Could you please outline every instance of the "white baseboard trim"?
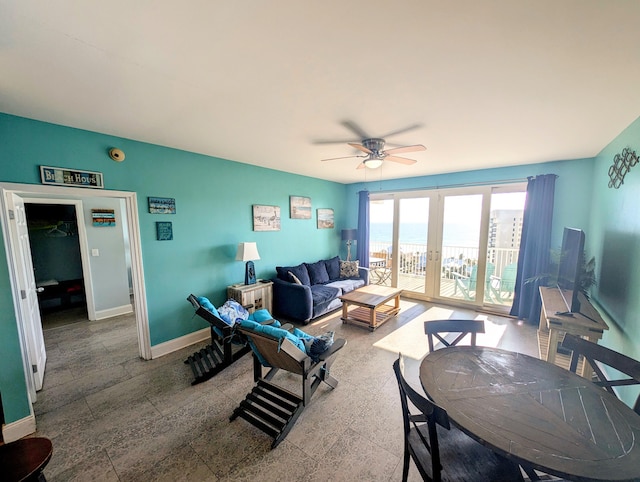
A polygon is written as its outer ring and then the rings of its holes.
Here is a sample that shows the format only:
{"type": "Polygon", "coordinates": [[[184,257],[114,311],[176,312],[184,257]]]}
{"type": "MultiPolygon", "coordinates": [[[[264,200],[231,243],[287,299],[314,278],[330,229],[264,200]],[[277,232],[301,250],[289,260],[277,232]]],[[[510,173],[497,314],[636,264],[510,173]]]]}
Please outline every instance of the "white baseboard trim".
{"type": "Polygon", "coordinates": [[[211,333],[209,328],[206,328],[183,336],[151,347],[151,354],[153,359],[163,356],[181,349],[196,343],[199,343],[210,339],[211,333]]]}
{"type": "Polygon", "coordinates": [[[96,320],[101,320],[125,314],[131,313],[133,312],[133,308],[131,304],[124,305],[104,310],[96,311],[96,320]]]}
{"type": "Polygon", "coordinates": [[[17,421],[3,425],[2,434],[5,443],[9,443],[36,432],[36,423],[35,416],[32,414],[17,421]]]}

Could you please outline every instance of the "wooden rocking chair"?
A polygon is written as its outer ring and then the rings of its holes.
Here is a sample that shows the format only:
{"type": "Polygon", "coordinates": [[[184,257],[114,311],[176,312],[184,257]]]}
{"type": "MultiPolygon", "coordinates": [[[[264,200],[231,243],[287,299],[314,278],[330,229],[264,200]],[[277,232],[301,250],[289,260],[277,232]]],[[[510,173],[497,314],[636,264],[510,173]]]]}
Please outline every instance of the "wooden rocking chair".
{"type": "MultiPolygon", "coordinates": [[[[230,418],[231,421],[241,417],[274,438],[271,448],[276,447],[287,435],[304,409],[310,402],[313,394],[322,381],[334,389],[339,382],[330,373],[330,368],[337,353],[347,342],[343,339],[336,339],[329,349],[320,355],[317,362],[312,360],[309,356],[285,337],[281,338],[241,327],[236,327],[237,331],[247,338],[253,349],[254,371],[254,380],[256,384],[252,390],[234,411],[230,418]],[[270,381],[279,369],[300,375],[302,380],[301,394],[292,392],[270,381]],[[262,372],[265,366],[268,372],[262,372]]],[[[286,324],[282,331],[286,331],[286,324]]]]}

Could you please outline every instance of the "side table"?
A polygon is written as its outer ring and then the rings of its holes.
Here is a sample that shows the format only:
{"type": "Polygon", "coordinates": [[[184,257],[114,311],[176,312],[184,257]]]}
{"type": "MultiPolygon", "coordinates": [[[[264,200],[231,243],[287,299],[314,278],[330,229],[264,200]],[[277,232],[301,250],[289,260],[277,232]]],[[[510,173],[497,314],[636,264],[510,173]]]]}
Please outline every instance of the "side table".
{"type": "Polygon", "coordinates": [[[271,314],[272,310],[272,301],[273,283],[270,281],[258,280],[255,284],[247,285],[242,284],[229,286],[227,288],[227,297],[235,300],[243,306],[249,306],[248,310],[252,313],[256,310],[263,309],[267,309],[271,314]]]}

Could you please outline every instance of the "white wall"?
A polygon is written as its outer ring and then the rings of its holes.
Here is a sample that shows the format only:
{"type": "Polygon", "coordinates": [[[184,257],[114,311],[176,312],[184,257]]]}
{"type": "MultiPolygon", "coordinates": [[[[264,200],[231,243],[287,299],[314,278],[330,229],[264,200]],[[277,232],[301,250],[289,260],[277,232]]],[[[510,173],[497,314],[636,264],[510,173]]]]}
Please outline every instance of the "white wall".
{"type": "Polygon", "coordinates": [[[93,287],[93,294],[97,320],[133,311],[130,300],[129,281],[127,269],[127,257],[124,230],[126,224],[125,213],[119,199],[97,198],[83,199],[83,210],[86,226],[90,268],[93,287]],[[115,213],[116,225],[112,227],[101,227],[93,226],[91,209],[113,209],[115,213]],[[98,257],[92,254],[96,249],[99,253],[98,257]]]}

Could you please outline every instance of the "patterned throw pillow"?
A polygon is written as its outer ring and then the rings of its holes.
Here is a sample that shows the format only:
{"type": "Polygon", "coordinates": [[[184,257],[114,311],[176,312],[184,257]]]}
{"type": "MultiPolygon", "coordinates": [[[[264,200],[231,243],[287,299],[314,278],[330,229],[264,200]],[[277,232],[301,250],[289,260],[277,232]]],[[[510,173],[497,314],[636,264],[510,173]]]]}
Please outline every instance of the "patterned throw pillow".
{"type": "Polygon", "coordinates": [[[351,278],[358,277],[359,275],[358,265],[359,261],[358,260],[354,261],[344,261],[340,260],[340,278],[351,278]]]}
{"type": "Polygon", "coordinates": [[[247,320],[249,317],[249,312],[241,305],[237,301],[230,299],[225,302],[225,304],[218,309],[221,318],[230,325],[234,324],[238,320],[247,320]]]}
{"type": "Polygon", "coordinates": [[[319,358],[317,358],[329,348],[331,347],[334,341],[334,331],[330,331],[317,337],[312,337],[309,339],[302,339],[305,346],[306,352],[309,356],[314,362],[318,362],[319,358]]]}
{"type": "Polygon", "coordinates": [[[290,270],[288,273],[291,279],[291,281],[295,283],[295,284],[302,285],[302,283],[298,277],[294,275],[290,270]]]}

